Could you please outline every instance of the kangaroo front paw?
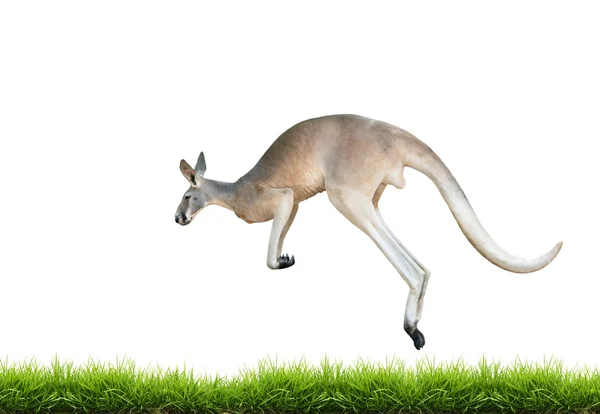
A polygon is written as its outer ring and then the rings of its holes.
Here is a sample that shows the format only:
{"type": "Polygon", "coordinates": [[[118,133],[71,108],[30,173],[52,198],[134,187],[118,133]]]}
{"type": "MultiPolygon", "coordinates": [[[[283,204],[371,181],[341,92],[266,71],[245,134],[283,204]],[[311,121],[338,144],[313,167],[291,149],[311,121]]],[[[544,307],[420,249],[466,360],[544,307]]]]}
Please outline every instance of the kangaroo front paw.
{"type": "Polygon", "coordinates": [[[292,254],[291,258],[286,254],[281,256],[277,259],[278,266],[279,265],[278,269],[282,269],[293,266],[295,263],[295,259],[293,255],[292,254]]]}

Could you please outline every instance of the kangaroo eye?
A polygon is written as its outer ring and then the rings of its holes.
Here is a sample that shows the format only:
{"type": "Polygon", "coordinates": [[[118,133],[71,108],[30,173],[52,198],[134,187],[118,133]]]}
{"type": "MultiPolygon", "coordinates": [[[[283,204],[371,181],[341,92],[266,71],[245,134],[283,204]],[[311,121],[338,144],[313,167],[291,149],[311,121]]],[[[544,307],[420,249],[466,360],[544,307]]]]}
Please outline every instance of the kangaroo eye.
{"type": "Polygon", "coordinates": [[[189,195],[187,195],[183,198],[186,200],[190,199],[191,196],[189,195]]]}

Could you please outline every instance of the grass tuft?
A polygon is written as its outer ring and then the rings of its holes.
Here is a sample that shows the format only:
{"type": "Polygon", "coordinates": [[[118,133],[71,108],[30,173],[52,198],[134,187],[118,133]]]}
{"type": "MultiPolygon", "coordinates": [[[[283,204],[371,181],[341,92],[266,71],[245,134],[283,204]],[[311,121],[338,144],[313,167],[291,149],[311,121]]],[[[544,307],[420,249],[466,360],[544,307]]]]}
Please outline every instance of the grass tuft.
{"type": "Polygon", "coordinates": [[[596,369],[567,369],[556,358],[542,363],[530,363],[519,360],[508,366],[482,359],[475,367],[459,362],[437,364],[433,361],[422,360],[413,367],[407,367],[403,361],[395,359],[382,364],[363,361],[348,366],[325,359],[317,366],[307,364],[304,360],[282,363],[265,358],[254,368],[245,368],[231,378],[195,375],[192,371],[173,369],[141,369],[131,360],[120,360],[113,364],[91,361],[81,367],[54,359],[49,366],[39,365],[35,360],[19,363],[0,362],[0,413],[224,413],[501,413],[587,413],[600,412],[600,375],[596,369]]]}

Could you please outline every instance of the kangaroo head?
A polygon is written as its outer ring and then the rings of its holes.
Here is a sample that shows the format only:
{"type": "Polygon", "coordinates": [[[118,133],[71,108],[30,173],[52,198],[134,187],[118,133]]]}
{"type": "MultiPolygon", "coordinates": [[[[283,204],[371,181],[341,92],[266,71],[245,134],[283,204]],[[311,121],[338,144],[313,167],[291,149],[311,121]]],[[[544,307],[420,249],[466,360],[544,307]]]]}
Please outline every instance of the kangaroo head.
{"type": "Polygon", "coordinates": [[[175,222],[183,226],[190,223],[193,219],[206,205],[208,201],[208,196],[203,189],[204,178],[203,177],[206,170],[206,165],[203,152],[201,151],[194,170],[183,158],[180,163],[180,169],[182,173],[190,183],[189,189],[185,192],[181,202],[179,205],[175,215],[175,222]]]}

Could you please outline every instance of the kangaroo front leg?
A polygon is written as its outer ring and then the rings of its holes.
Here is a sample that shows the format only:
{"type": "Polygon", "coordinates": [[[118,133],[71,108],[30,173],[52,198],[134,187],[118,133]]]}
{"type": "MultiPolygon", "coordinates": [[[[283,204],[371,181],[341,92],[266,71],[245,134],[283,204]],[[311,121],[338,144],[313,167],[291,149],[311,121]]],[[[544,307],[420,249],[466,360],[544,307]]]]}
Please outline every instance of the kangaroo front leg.
{"type": "Polygon", "coordinates": [[[265,200],[270,206],[273,212],[273,221],[268,249],[267,260],[267,266],[271,269],[281,269],[291,267],[295,262],[294,256],[281,255],[281,250],[284,238],[294,218],[297,208],[293,203],[293,192],[289,189],[270,189],[268,198],[265,200]]]}
{"type": "MultiPolygon", "coordinates": [[[[283,243],[288,231],[292,224],[297,212],[298,208],[298,204],[294,204],[292,211],[282,231],[280,236],[276,255],[280,258],[282,250],[283,243]]],[[[291,261],[292,259],[293,261],[293,255],[292,257],[291,261]]]]}

